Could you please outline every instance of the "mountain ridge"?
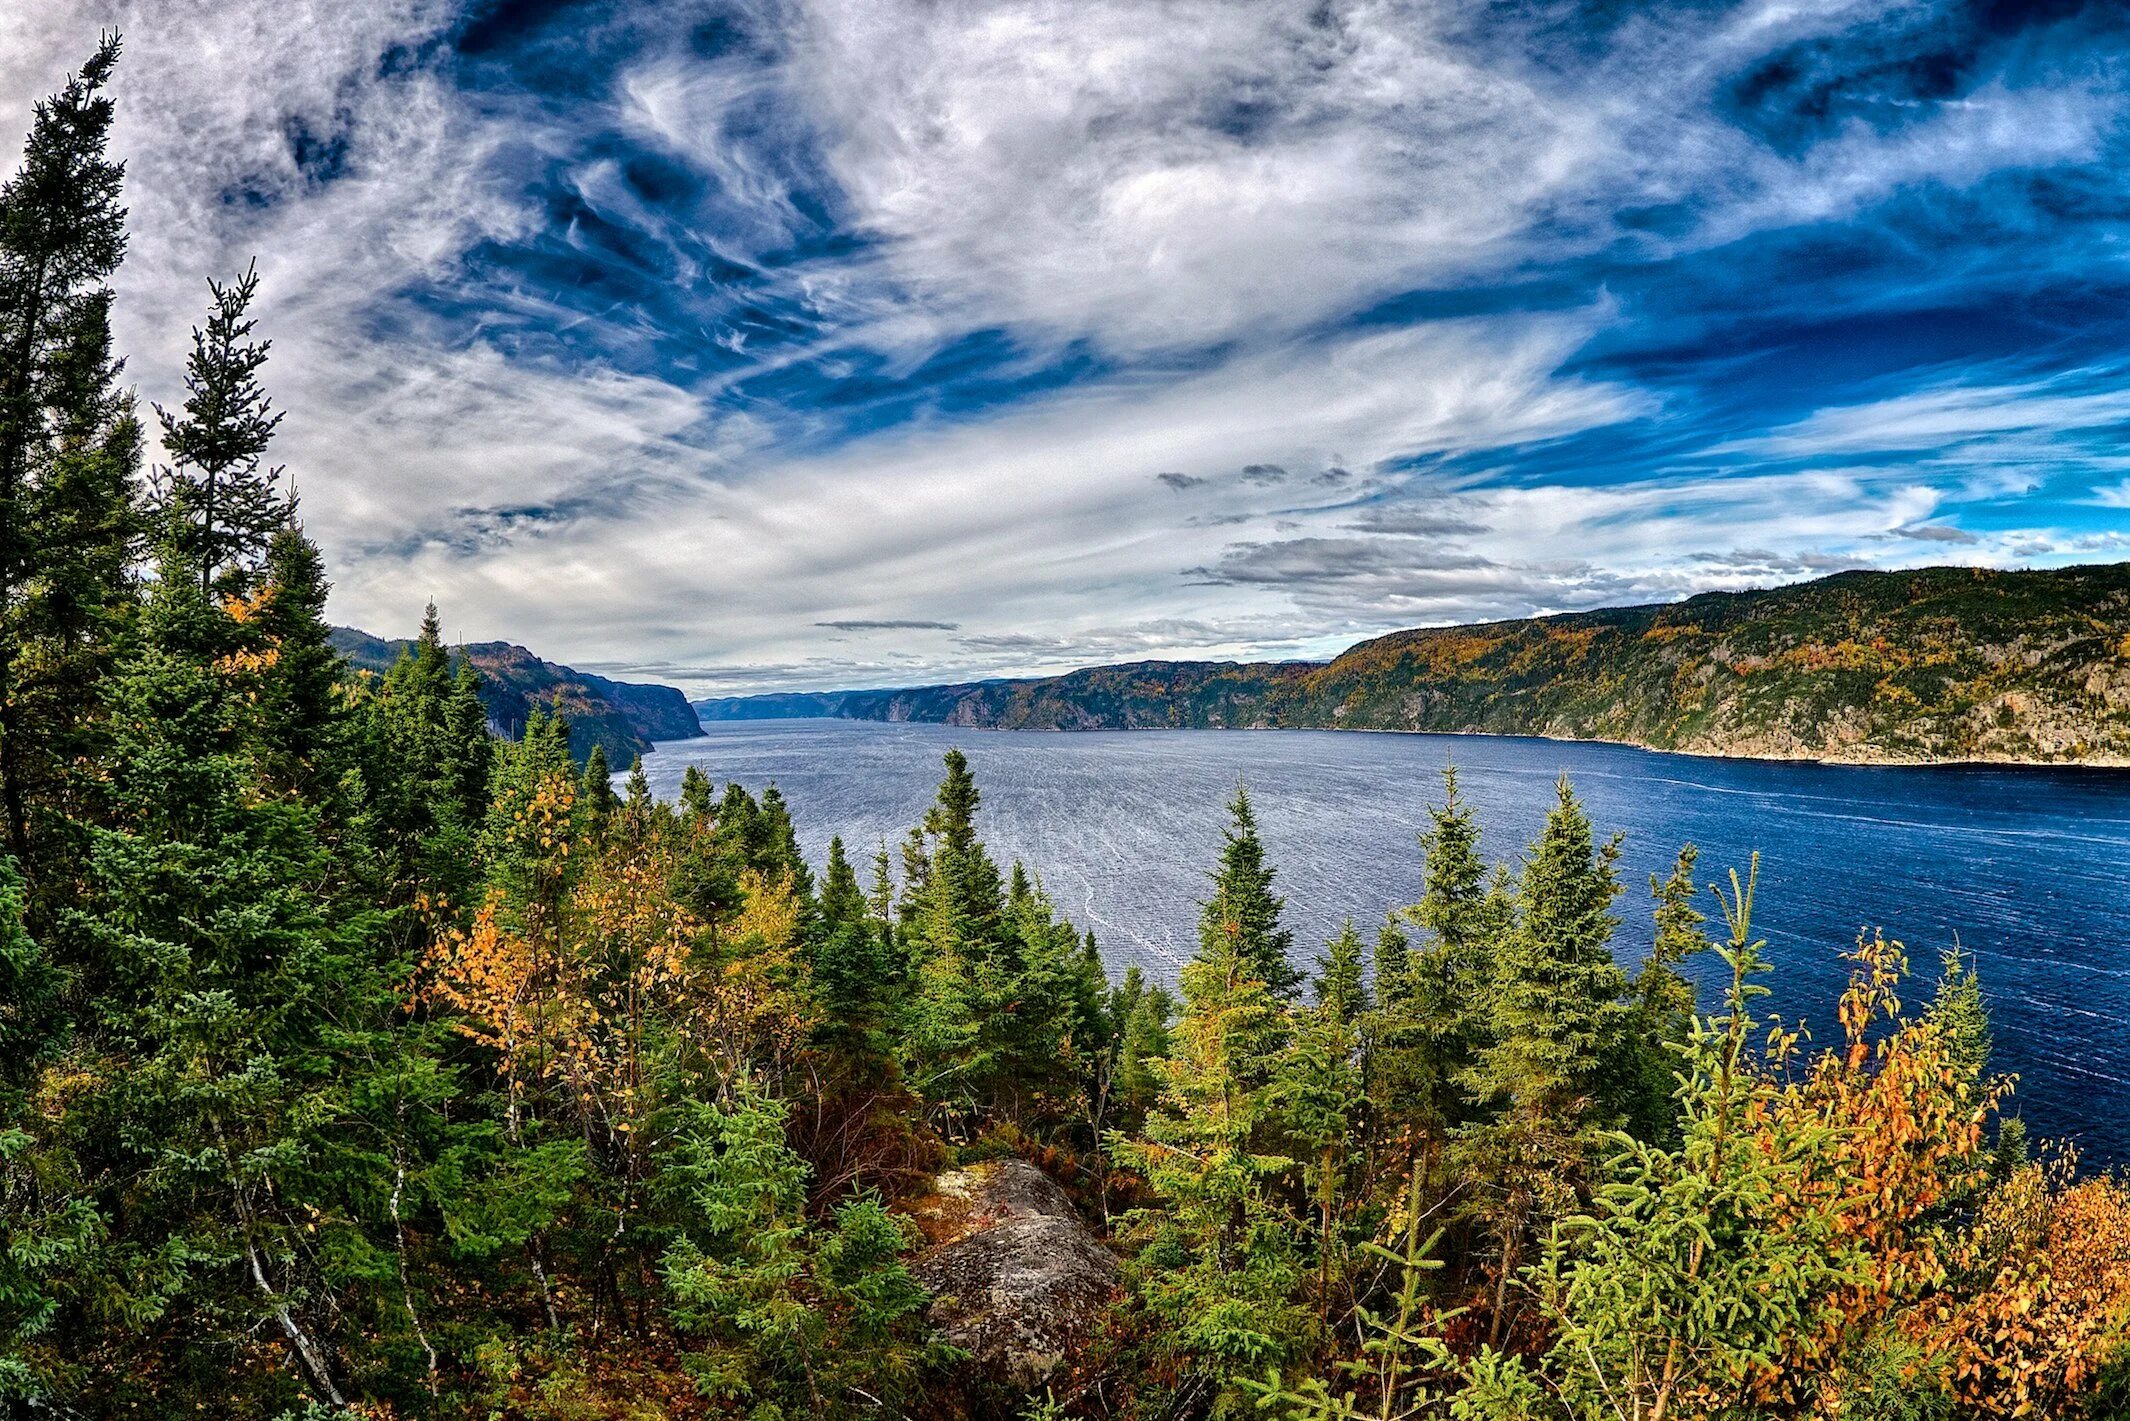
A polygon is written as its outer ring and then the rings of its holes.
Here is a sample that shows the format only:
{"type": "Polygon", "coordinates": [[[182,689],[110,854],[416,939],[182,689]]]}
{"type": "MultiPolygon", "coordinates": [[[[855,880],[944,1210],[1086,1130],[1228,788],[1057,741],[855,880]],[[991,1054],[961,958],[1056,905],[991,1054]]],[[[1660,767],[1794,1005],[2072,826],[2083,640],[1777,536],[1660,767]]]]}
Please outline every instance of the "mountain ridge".
{"type": "MultiPolygon", "coordinates": [[[[702,725],[677,687],[618,681],[546,660],[514,643],[495,641],[452,645],[451,654],[468,658],[481,674],[481,698],[495,733],[515,740],[535,706],[550,714],[559,712],[569,721],[571,752],[581,762],[596,744],[616,769],[625,768],[635,755],[649,750],[656,740],[691,738],[703,735],[702,725]]],[[[383,675],[413,643],[406,639],[380,638],[354,627],[333,627],[329,636],[332,644],[356,669],[383,675]]]]}
{"type": "Polygon", "coordinates": [[[1770,589],[1703,593],[1675,602],[1393,632],[1359,642],[1328,662],[1145,661],[1080,669],[1060,675],[886,689],[723,698],[693,703],[704,721],[809,715],[1018,729],[1299,728],[1511,734],[1610,741],[1698,754],[1853,763],[2001,762],[2130,765],[2130,563],[2022,571],[1941,567],[1899,572],[1854,571],[1770,589]]]}

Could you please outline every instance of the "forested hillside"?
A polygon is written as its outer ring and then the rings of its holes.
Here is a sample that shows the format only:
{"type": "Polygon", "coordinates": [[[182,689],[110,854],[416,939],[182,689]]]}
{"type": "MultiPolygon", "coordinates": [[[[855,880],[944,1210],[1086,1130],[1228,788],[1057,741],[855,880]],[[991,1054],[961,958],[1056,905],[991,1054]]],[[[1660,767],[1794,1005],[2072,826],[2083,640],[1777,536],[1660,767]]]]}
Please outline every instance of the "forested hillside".
{"type": "Polygon", "coordinates": [[[1675,604],[1603,610],[1538,619],[1401,632],[1359,644],[1328,664],[1147,663],[1094,668],[1056,677],[886,691],[699,702],[705,720],[805,714],[1006,728],[1291,727],[1495,733],[1610,740],[1706,754],[1909,763],[1959,759],[2130,764],[2130,564],[2037,571],[1937,568],[1908,572],[1852,572],[1768,591],[1703,594],[1675,604]]]}
{"type": "MultiPolygon", "coordinates": [[[[703,733],[699,721],[679,691],[662,685],[619,682],[541,659],[523,647],[502,641],[453,646],[449,651],[479,672],[479,693],[491,726],[508,739],[521,735],[535,709],[566,718],[572,755],[582,764],[596,745],[611,764],[626,766],[635,755],[649,750],[655,741],[697,737],[703,733]]],[[[378,638],[354,628],[332,627],[331,644],[355,669],[382,676],[415,645],[411,642],[378,638]]],[[[437,635],[432,624],[424,635],[437,635]]]]}
{"type": "Polygon", "coordinates": [[[537,1421],[999,1416],[1548,1419],[2121,1417],[2130,1405],[2130,1187],[2028,1141],[1991,1060],[1985,987],[1959,955],[1911,971],[1898,943],[1860,939],[1840,1005],[1766,1002],[1752,866],[1703,866],[1689,846],[1663,881],[1629,885],[1568,786],[1519,860],[1490,866],[1453,776],[1415,823],[1418,900],[1322,943],[1296,942],[1245,790],[1206,878],[1198,949],[1174,986],[1105,973],[1098,944],[1061,918],[1034,866],[994,860],[965,758],[947,753],[937,797],[896,850],[806,862],[781,796],[689,775],[675,804],[570,758],[568,726],[534,707],[515,743],[491,735],[478,670],[431,622],[382,676],[359,674],[331,645],[325,569],[277,470],[253,275],[212,286],[184,387],[158,415],[167,468],[143,478],[143,426],[108,339],[109,282],[123,253],[122,172],[107,152],[114,38],[45,106],[0,211],[0,1411],[26,1417],[527,1418],[537,1421]],[[960,1165],[1004,1159],[1040,1213],[1013,1225],[1071,1238],[1118,1280],[1062,1347],[997,1356],[949,1343],[948,1321],[1025,1298],[1036,1279],[969,1255],[937,1268],[960,1165]],[[1629,969],[1610,948],[1623,913],[1654,914],[1655,952],[1629,969]],[[1681,964],[1713,954],[1728,991],[1698,1002],[1681,964]]]}

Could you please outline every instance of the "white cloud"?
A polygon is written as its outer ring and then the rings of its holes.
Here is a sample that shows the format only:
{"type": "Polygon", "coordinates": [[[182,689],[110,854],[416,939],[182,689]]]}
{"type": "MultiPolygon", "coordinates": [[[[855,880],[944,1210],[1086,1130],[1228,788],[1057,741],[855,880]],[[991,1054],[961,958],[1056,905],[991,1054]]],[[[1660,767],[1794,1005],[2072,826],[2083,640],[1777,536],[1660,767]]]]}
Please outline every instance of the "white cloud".
{"type": "MultiPolygon", "coordinates": [[[[555,657],[686,668],[694,681],[904,679],[1131,655],[1320,650],[1393,620],[1443,620],[1741,584],[1847,562],[1947,553],[1982,561],[2070,545],[2045,529],[1957,544],[1888,536],[1943,518],[1949,497],[2013,494],[2061,429],[2095,430],[2130,415],[2130,399],[2066,381],[1954,386],[1821,414],[1717,452],[1726,458],[1842,463],[1879,451],[1959,447],[1961,464],[1898,477],[1841,467],[1755,476],[1653,476],[1604,487],[1411,473],[1429,463],[1665,414],[1640,391],[1564,372],[1577,347],[1616,316],[1605,303],[1563,317],[1493,316],[1333,334],[1356,311],[1415,288],[1502,279],[1621,240],[1677,250],[1846,213],[1920,184],[1968,185],[2001,168],[2086,160],[2119,114],[2111,92],[2003,77],[1884,131],[1858,124],[1781,155],[1716,113],[1715,94],[1747,62],[1805,39],[1867,36],[1932,11],[1928,4],[1793,0],[1631,19],[1587,55],[1478,41],[1478,0],[760,0],[751,17],[761,50],[703,60],[673,38],[695,9],[644,10],[645,47],[605,100],[564,116],[464,95],[421,49],[456,21],[448,0],[72,0],[0,9],[0,144],[109,23],[130,36],[118,89],[136,244],[122,279],[121,338],[145,395],[167,399],[206,280],[260,256],[272,390],[291,413],[280,444],[336,569],[335,615],[394,632],[433,594],[459,634],[518,638],[555,657]],[[702,285],[695,244],[749,267],[794,244],[827,212],[859,248],[760,272],[765,296],[804,303],[819,331],[778,348],[723,327],[700,337],[748,363],[718,380],[529,357],[479,318],[428,316],[405,293],[459,282],[468,253],[542,230],[518,176],[527,151],[559,161],[590,208],[666,244],[679,285],[702,285]],[[979,417],[927,416],[826,449],[813,412],[726,402],[741,378],[809,359],[906,370],[954,339],[991,330],[1036,354],[1091,348],[1114,373],[979,417]],[[688,163],[714,182],[701,212],[657,212],[573,139],[602,125],[688,163]],[[1622,208],[1669,203],[1687,213],[1663,240],[1616,226],[1622,208]],[[956,622],[884,630],[825,647],[819,622],[956,622]],[[330,182],[296,161],[296,135],[334,154],[330,182]]],[[[513,322],[638,321],[564,310],[536,286],[468,288],[513,322]]]]}
{"type": "Polygon", "coordinates": [[[2007,384],[1948,384],[1861,404],[1832,406],[1761,436],[1725,444],[1714,452],[1789,457],[1935,450],[1992,436],[2044,433],[2055,436],[2119,425],[2130,418],[2130,389],[2092,388],[2103,381],[2102,372],[2080,370],[2046,380],[2007,384]]]}

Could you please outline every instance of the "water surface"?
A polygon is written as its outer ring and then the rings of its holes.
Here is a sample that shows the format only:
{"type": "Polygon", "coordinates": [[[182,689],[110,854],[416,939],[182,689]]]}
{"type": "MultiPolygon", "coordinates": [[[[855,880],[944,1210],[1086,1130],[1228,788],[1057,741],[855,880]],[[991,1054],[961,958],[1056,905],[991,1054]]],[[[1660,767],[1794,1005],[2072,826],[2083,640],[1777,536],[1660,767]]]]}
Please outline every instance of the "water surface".
{"type": "MultiPolygon", "coordinates": [[[[1197,907],[1234,785],[1247,779],[1302,953],[1311,956],[1349,915],[1371,935],[1387,910],[1417,897],[1422,866],[1416,839],[1449,761],[1484,822],[1489,855],[1513,858],[1541,824],[1559,774],[1569,774],[1601,830],[1625,833],[1619,955],[1632,964],[1650,943],[1648,874],[1667,871],[1681,841],[1698,843],[1704,884],[1759,849],[1763,863],[1757,931],[1768,939],[1776,995],[1766,1005],[1832,1039],[1846,951],[1862,928],[1879,927],[1905,944],[1921,979],[1954,940],[1977,957],[1992,1007],[1999,1067],[2022,1076],[2013,1106],[2039,1134],[2074,1137],[2092,1162],[2130,1162],[2130,1077],[2123,1046],[2130,1023],[2130,961],[2122,887],[2130,880],[2130,772],[1990,768],[1856,768],[1693,758],[1612,746],[1516,738],[1299,731],[1001,732],[843,720],[713,723],[704,739],[664,743],[645,762],[654,790],[671,798],[687,765],[756,790],[773,781],[789,799],[805,850],[818,866],[831,833],[841,833],[861,868],[881,841],[892,849],[930,800],[945,749],[965,750],[984,794],[979,827],[1000,860],[1025,859],[1074,923],[1095,932],[1114,973],[1132,961],[1169,980],[1194,945],[1197,907]]],[[[1707,1001],[1718,963],[1698,970],[1707,1001]]]]}

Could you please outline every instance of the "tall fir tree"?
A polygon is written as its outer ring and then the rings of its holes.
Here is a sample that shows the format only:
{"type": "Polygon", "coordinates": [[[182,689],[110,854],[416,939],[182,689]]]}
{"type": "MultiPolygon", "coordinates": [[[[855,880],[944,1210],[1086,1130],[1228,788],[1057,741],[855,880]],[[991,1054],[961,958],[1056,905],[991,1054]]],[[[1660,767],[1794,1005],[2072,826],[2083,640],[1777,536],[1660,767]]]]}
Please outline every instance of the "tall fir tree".
{"type": "Polygon", "coordinates": [[[342,779],[354,768],[344,663],[332,646],[325,611],[330,587],[320,552],[294,517],[293,504],[267,546],[264,567],[266,594],[253,617],[263,653],[274,659],[275,672],[260,689],[266,776],[277,788],[306,799],[320,800],[343,793],[342,779]]]}
{"type": "Polygon", "coordinates": [[[271,540],[288,520],[288,502],[277,487],[281,470],[264,464],[264,456],[282,416],[274,411],[257,375],[268,358],[270,343],[253,339],[257,321],[248,312],[259,288],[255,264],[231,284],[209,281],[213,310],[204,326],[195,328],[185,378],[186,398],[179,413],[156,407],[164,447],[173,462],[162,472],[160,493],[188,544],[181,550],[200,578],[203,591],[241,597],[250,591],[271,540]]]}
{"type": "Polygon", "coordinates": [[[1495,955],[1510,915],[1507,891],[1498,880],[1490,884],[1476,815],[1461,796],[1454,766],[1444,767],[1444,803],[1429,808],[1429,827],[1419,835],[1424,857],[1423,891],[1419,902],[1387,922],[1377,948],[1377,1004],[1368,1021],[1370,1086],[1375,1127],[1402,1147],[1405,1175],[1416,1165],[1423,1189],[1437,1184],[1437,1165],[1449,1133],[1472,1117],[1462,1079],[1490,1038],[1489,996],[1495,955]],[[1399,923],[1417,924],[1428,936],[1415,951],[1399,923]]]}
{"type": "Polygon", "coordinates": [[[1610,954],[1619,840],[1597,844],[1587,817],[1564,776],[1553,808],[1526,857],[1517,891],[1515,923],[1502,939],[1490,994],[1491,1038],[1464,1075],[1466,1087],[1491,1116],[1464,1126],[1462,1145],[1468,1169],[1486,1183],[1475,1206],[1496,1239],[1493,1335],[1497,1340],[1509,1323],[1509,1288],[1542,1221],[1565,1214],[1585,1182],[1602,1131],[1620,1124],[1626,1100],[1616,1069],[1629,1043],[1632,1022],[1627,979],[1610,954]]]}
{"type": "Polygon", "coordinates": [[[1319,1318],[1328,1322],[1334,1313],[1335,1285],[1343,1279],[1348,1259],[1346,1221],[1365,1146],[1362,1127],[1367,1103],[1366,1022],[1371,1008],[1365,982],[1363,941],[1349,919],[1319,959],[1315,1006],[1295,1013],[1291,1039],[1270,1088],[1283,1131],[1306,1166],[1306,1188],[1316,1219],[1316,1296],[1319,1318]]]}
{"type": "Polygon", "coordinates": [[[1290,962],[1294,934],[1283,924],[1284,899],[1271,891],[1278,871],[1268,863],[1247,788],[1240,784],[1228,806],[1229,820],[1218,865],[1210,875],[1213,892],[1203,903],[1199,929],[1201,952],[1213,952],[1216,939],[1228,944],[1249,963],[1256,977],[1282,1002],[1296,999],[1306,975],[1290,962]]]}
{"type": "MultiPolygon", "coordinates": [[[[1267,934],[1233,931],[1209,909],[1198,950],[1180,974],[1181,1015],[1169,1035],[1169,1056],[1155,1064],[1161,1092],[1140,1139],[1115,1137],[1111,1146],[1118,1160],[1142,1172],[1159,1203],[1127,1217],[1128,1233],[1140,1243],[1130,1276],[1136,1303],[1160,1329],[1156,1345],[1213,1397],[1214,1415],[1242,1415],[1245,1406],[1243,1382],[1304,1355],[1314,1340],[1316,1319],[1300,1303],[1306,1274],[1297,1222],[1285,1205],[1283,1183],[1296,1161],[1280,1152],[1283,1113],[1271,1079],[1291,1040],[1288,1011],[1262,976],[1267,934]]],[[[1263,894],[1268,885],[1259,856],[1245,852],[1243,882],[1263,894]]],[[[1230,846],[1252,829],[1244,799],[1230,846]]]]}
{"type": "Polygon", "coordinates": [[[1676,1135],[1674,1080],[1683,1048],[1696,1018],[1698,1005],[1693,985],[1680,970],[1681,964],[1710,946],[1701,928],[1706,916],[1695,908],[1696,889],[1693,877],[1699,849],[1688,843],[1680,848],[1671,873],[1662,879],[1650,874],[1654,926],[1652,950],[1635,974],[1632,985],[1634,1020],[1623,1066],[1632,1079],[1627,1083],[1627,1125],[1636,1138],[1669,1145],[1676,1135]]]}
{"type": "Polygon", "coordinates": [[[79,854],[68,850],[65,824],[79,797],[93,790],[73,773],[94,749],[88,742],[109,654],[134,594],[131,575],[143,532],[134,497],[141,436],[110,345],[111,278],[124,255],[123,166],[107,155],[114,108],[107,91],[121,48],[114,33],[58,93],[38,103],[18,171],[0,188],[0,811],[8,847],[33,879],[79,854]],[[32,841],[41,833],[54,839],[48,854],[32,841]]]}

